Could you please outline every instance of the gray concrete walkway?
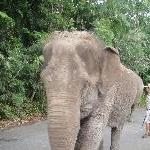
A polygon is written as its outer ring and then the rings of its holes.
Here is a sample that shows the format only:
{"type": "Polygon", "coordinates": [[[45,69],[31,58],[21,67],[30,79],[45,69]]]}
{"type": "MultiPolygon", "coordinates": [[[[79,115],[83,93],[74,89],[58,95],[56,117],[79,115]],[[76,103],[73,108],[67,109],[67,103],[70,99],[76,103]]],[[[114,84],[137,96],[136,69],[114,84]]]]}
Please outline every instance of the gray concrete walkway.
{"type": "MultiPolygon", "coordinates": [[[[39,122],[32,125],[19,127],[6,130],[0,130],[0,150],[50,150],[48,143],[47,126],[46,122],[39,122]]],[[[141,136],[142,136],[144,132],[142,127],[141,126],[145,114],[145,110],[139,109],[134,112],[133,117],[133,123],[127,123],[124,128],[121,138],[121,149],[119,150],[150,150],[150,137],[142,140],[141,136]]],[[[105,136],[104,140],[105,150],[109,150],[110,142],[110,130],[106,128],[105,136]]]]}

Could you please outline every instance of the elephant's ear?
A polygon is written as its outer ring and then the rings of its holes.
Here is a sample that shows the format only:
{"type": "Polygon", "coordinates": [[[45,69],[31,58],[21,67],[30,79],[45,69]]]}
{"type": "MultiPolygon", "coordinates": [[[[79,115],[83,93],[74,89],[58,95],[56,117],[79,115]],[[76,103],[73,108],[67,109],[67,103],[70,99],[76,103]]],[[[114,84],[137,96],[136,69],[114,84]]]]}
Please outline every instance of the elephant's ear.
{"type": "Polygon", "coordinates": [[[109,52],[114,53],[118,55],[119,55],[119,51],[116,49],[112,47],[108,46],[109,47],[105,47],[104,50],[109,52]]]}
{"type": "Polygon", "coordinates": [[[108,64],[106,65],[111,66],[112,64],[112,68],[114,64],[115,67],[116,63],[119,63],[120,65],[120,60],[119,51],[116,49],[112,47],[108,47],[110,46],[106,47],[103,49],[103,53],[102,57],[104,57],[104,63],[105,65],[108,64]]]}
{"type": "Polygon", "coordinates": [[[102,80],[102,87],[105,86],[105,87],[108,86],[106,87],[112,86],[117,79],[118,78],[119,78],[121,72],[120,68],[121,70],[121,64],[118,50],[114,48],[110,47],[105,47],[102,52],[103,53],[102,56],[102,61],[103,59],[102,66],[101,78],[102,80]]]}

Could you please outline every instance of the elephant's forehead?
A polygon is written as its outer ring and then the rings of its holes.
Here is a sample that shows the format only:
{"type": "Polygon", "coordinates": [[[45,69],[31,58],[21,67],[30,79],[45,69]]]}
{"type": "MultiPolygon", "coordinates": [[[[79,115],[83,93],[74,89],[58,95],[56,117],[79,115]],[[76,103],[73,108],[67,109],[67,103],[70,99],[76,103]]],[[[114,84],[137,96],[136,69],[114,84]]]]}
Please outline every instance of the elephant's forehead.
{"type": "Polygon", "coordinates": [[[52,34],[52,39],[81,39],[79,38],[84,39],[92,39],[93,38],[93,34],[88,33],[90,32],[84,31],[79,31],[67,32],[69,31],[57,32],[58,31],[54,32],[53,36],[52,34]]]}
{"type": "Polygon", "coordinates": [[[52,36],[47,39],[47,43],[46,46],[52,45],[55,46],[59,45],[59,43],[64,43],[68,44],[67,43],[73,46],[78,45],[80,45],[80,43],[85,43],[87,41],[86,45],[90,44],[90,43],[94,46],[98,45],[96,44],[105,45],[104,43],[93,34],[89,32],[85,31],[76,31],[70,32],[66,31],[60,32],[56,31],[58,32],[54,32],[52,35],[52,36]]]}

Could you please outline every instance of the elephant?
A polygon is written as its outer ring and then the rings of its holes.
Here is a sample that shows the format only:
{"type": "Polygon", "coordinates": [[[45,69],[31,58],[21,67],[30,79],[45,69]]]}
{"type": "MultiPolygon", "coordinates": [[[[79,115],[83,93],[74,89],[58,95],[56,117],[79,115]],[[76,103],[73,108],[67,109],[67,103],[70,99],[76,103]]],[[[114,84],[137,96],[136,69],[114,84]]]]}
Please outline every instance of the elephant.
{"type": "Polygon", "coordinates": [[[49,138],[52,150],[96,150],[103,149],[103,134],[106,126],[111,126],[111,150],[119,150],[119,140],[121,131],[125,122],[130,115],[132,106],[136,104],[141,95],[143,88],[143,83],[140,77],[135,73],[127,68],[121,63],[119,53],[117,49],[105,45],[104,42],[91,33],[86,31],[75,31],[71,32],[65,31],[62,32],[56,31],[48,41],[43,50],[44,60],[44,67],[41,73],[41,77],[43,81],[46,92],[48,107],[48,130],[49,138]]]}
{"type": "MultiPolygon", "coordinates": [[[[120,64],[120,70],[121,76],[118,76],[117,80],[119,83],[119,87],[117,90],[117,94],[115,98],[114,104],[107,124],[110,128],[111,126],[111,145],[110,150],[119,150],[120,148],[119,144],[121,132],[123,128],[125,122],[130,118],[135,107],[138,103],[143,92],[144,87],[142,79],[135,73],[131,70],[126,68],[124,65],[120,64]]],[[[103,150],[103,139],[101,142],[101,149],[99,150],[103,150]]],[[[108,87],[108,85],[109,84],[105,83],[107,85],[104,85],[108,87]]]]}

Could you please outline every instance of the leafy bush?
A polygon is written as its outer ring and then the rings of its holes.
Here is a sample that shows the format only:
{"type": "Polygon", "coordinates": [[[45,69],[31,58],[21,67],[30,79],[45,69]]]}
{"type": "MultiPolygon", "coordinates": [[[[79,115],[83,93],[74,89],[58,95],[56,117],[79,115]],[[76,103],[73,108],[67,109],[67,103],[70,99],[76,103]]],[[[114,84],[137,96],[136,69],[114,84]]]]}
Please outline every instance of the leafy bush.
{"type": "Polygon", "coordinates": [[[150,8],[150,3],[146,2],[132,1],[124,3],[124,2],[116,0],[112,1],[108,1],[105,3],[103,3],[103,6],[101,18],[96,20],[95,23],[95,30],[96,34],[104,40],[107,44],[116,48],[119,50],[121,59],[124,64],[129,68],[133,70],[139,74],[142,78],[145,84],[149,83],[150,81],[150,49],[149,51],[150,34],[149,30],[150,25],[148,21],[149,21],[149,13],[148,9],[150,8]],[[124,6],[123,8],[120,6],[124,6]]]}
{"type": "Polygon", "coordinates": [[[14,50],[7,51],[8,55],[9,56],[5,57],[1,54],[2,58],[2,68],[0,71],[1,80],[0,85],[0,94],[1,92],[0,101],[0,108],[1,118],[7,118],[11,119],[15,117],[19,117],[19,118],[29,114],[36,113],[45,113],[46,111],[45,97],[44,93],[42,89],[42,84],[39,76],[42,63],[40,58],[41,56],[41,43],[38,43],[28,48],[26,48],[22,47],[13,49],[14,50]]]}
{"type": "Polygon", "coordinates": [[[142,78],[146,85],[150,80],[150,52],[149,48],[150,42],[150,26],[149,24],[150,20],[149,16],[150,12],[150,1],[128,1],[112,0],[103,1],[89,0],[91,1],[83,0],[38,0],[39,1],[31,0],[6,0],[1,2],[0,21],[0,36],[1,34],[0,43],[0,119],[8,119],[21,118],[25,116],[39,113],[46,114],[46,105],[45,96],[40,78],[39,76],[42,64],[41,53],[43,40],[47,34],[55,30],[92,30],[108,44],[119,49],[120,55],[123,62],[125,64],[130,68],[138,73],[142,78]]]}
{"type": "Polygon", "coordinates": [[[146,109],[146,96],[147,95],[143,94],[138,104],[140,107],[145,107],[146,109]]]}

